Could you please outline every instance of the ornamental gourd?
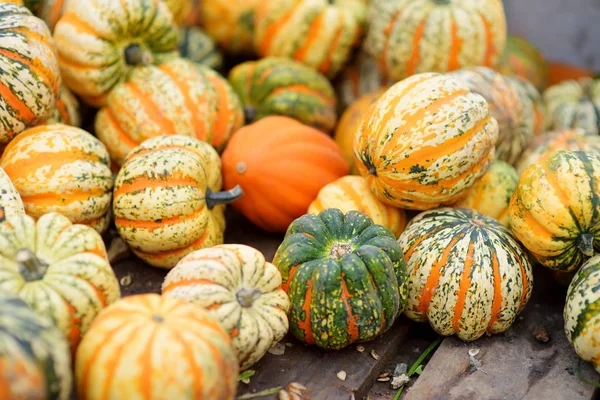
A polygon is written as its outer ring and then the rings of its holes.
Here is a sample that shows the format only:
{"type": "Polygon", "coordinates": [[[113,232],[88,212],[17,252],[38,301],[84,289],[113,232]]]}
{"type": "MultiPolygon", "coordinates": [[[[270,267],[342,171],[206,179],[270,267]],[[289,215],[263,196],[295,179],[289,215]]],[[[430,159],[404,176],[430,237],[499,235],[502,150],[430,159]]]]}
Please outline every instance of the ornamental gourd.
{"type": "Polygon", "coordinates": [[[54,110],[51,116],[44,124],[49,124],[60,123],[77,127],[81,127],[81,118],[80,105],[78,100],[66,86],[62,86],[59,93],[54,110]]]}
{"type": "Polygon", "coordinates": [[[424,210],[455,202],[486,173],[495,156],[494,148],[498,135],[498,122],[491,116],[486,100],[481,96],[470,91],[466,84],[450,76],[433,73],[425,73],[410,77],[392,86],[366,113],[361,126],[355,137],[355,155],[359,172],[363,176],[378,199],[385,203],[402,208],[424,210]]]}
{"type": "Polygon", "coordinates": [[[508,329],[529,300],[533,285],[532,269],[526,254],[509,231],[493,219],[470,209],[452,208],[443,208],[424,212],[413,219],[398,241],[405,255],[408,274],[408,302],[405,315],[416,322],[428,322],[438,334],[446,336],[456,334],[461,340],[470,341],[478,339],[485,333],[501,333],[508,329]]]}
{"type": "Polygon", "coordinates": [[[181,135],[193,137],[212,145],[219,150],[223,149],[231,134],[243,125],[243,113],[239,100],[227,82],[222,77],[212,70],[184,59],[179,58],[157,66],[139,67],[130,74],[128,81],[115,87],[107,98],[107,106],[101,109],[95,117],[95,130],[98,137],[106,146],[113,159],[119,166],[130,151],[145,140],[153,137],[167,135],[181,135]]]}
{"type": "Polygon", "coordinates": [[[536,123],[534,108],[533,104],[524,88],[512,78],[501,74],[485,67],[472,67],[453,72],[448,75],[460,80],[466,84],[472,92],[479,94],[485,98],[489,106],[490,114],[498,121],[499,129],[498,139],[496,143],[496,157],[512,165],[516,162],[524,149],[535,135],[536,123]]]}
{"type": "Polygon", "coordinates": [[[495,65],[505,49],[507,30],[503,2],[495,0],[472,1],[468,0],[371,0],[369,12],[369,30],[364,45],[364,50],[377,59],[385,72],[393,79],[400,80],[415,74],[426,72],[445,72],[478,65],[491,67],[495,65]]]}
{"type": "Polygon", "coordinates": [[[145,399],[174,399],[183,400],[206,399],[233,400],[237,389],[238,373],[238,364],[228,336],[216,321],[200,308],[188,303],[155,294],[143,294],[124,298],[101,313],[80,345],[76,357],[75,368],[77,392],[81,397],[89,400],[134,398],[145,399]],[[117,373],[122,370],[128,373],[117,373]]]}
{"type": "Polygon", "coordinates": [[[125,80],[133,68],[140,65],[159,64],[177,56],[177,34],[171,13],[164,1],[146,0],[78,0],[69,2],[69,7],[55,26],[54,37],[64,83],[87,103],[98,108],[106,104],[106,96],[115,86],[125,80]]]}
{"type": "Polygon", "coordinates": [[[541,264],[551,269],[568,272],[578,269],[584,261],[600,251],[600,200],[598,192],[600,185],[600,155],[588,152],[577,152],[560,151],[550,154],[527,167],[521,174],[517,188],[511,200],[509,211],[511,229],[517,238],[541,264]]]}
{"type": "Polygon", "coordinates": [[[548,63],[542,52],[526,39],[517,35],[508,35],[504,52],[498,63],[497,69],[502,73],[506,75],[517,75],[531,82],[539,91],[543,91],[547,85],[548,75],[548,63]]]}
{"type": "Polygon", "coordinates": [[[92,226],[101,233],[105,231],[110,221],[109,211],[113,185],[108,153],[100,141],[90,134],[78,128],[60,124],[51,124],[29,129],[13,140],[6,148],[0,160],[0,165],[9,176],[20,194],[27,214],[37,219],[48,212],[58,212],[68,217],[72,222],[92,226]]]}
{"type": "Polygon", "coordinates": [[[186,136],[174,135],[157,137],[147,140],[130,152],[116,177],[114,190],[113,209],[116,227],[121,237],[137,256],[151,265],[171,269],[186,255],[193,251],[223,243],[225,225],[224,204],[236,200],[241,194],[239,187],[227,192],[220,192],[222,184],[221,163],[217,152],[207,143],[186,136]]]}
{"type": "Polygon", "coordinates": [[[68,2],[74,0],[27,0],[26,5],[40,18],[46,23],[51,32],[54,30],[56,24],[65,11],[68,2]],[[27,5],[28,2],[32,5],[27,5]]]}
{"type": "Polygon", "coordinates": [[[52,319],[54,324],[64,333],[74,351],[96,316],[105,307],[116,301],[120,296],[119,284],[108,261],[105,247],[101,237],[97,232],[89,227],[77,224],[73,225],[66,217],[56,213],[43,215],[36,223],[30,216],[17,216],[6,220],[0,227],[0,290],[18,295],[39,314],[52,319]]]}
{"type": "Polygon", "coordinates": [[[242,370],[247,369],[258,361],[272,345],[280,341],[287,332],[289,327],[287,313],[291,305],[288,296],[281,288],[281,275],[274,265],[266,261],[263,255],[257,250],[244,245],[220,245],[196,251],[183,258],[167,275],[162,285],[163,296],[188,301],[207,310],[208,314],[220,323],[230,336],[242,370]]]}
{"type": "Polygon", "coordinates": [[[193,26],[191,27],[184,27],[178,28],[178,48],[181,56],[194,62],[219,71],[223,64],[223,57],[218,48],[214,40],[198,27],[193,26]]]}
{"type": "Polygon", "coordinates": [[[284,233],[293,220],[303,215],[322,187],[348,174],[348,167],[338,146],[330,137],[317,130],[286,117],[272,116],[240,129],[232,138],[222,157],[225,189],[231,189],[238,185],[244,190],[244,196],[232,205],[256,225],[268,231],[284,233]]]}
{"type": "Polygon", "coordinates": [[[306,66],[292,60],[274,57],[270,57],[257,61],[250,61],[234,67],[229,74],[229,81],[240,97],[244,105],[247,123],[272,115],[280,115],[287,116],[326,132],[330,132],[336,124],[336,100],[335,93],[327,78],[318,72],[306,66]]]}
{"type": "Polygon", "coordinates": [[[515,190],[518,182],[519,176],[514,167],[500,160],[495,160],[486,174],[474,185],[468,190],[463,198],[452,206],[456,207],[472,209],[493,218],[506,227],[509,225],[509,220],[508,209],[511,197],[515,190]]]}
{"type": "Polygon", "coordinates": [[[315,200],[309,205],[308,212],[310,214],[317,215],[323,211],[330,208],[338,209],[344,213],[355,210],[365,214],[371,218],[375,224],[388,228],[397,238],[405,228],[407,223],[407,218],[404,210],[387,205],[379,201],[370,190],[364,178],[359,176],[345,176],[323,187],[319,192],[315,200]]]}
{"type": "Polygon", "coordinates": [[[350,58],[353,48],[357,45],[362,34],[366,4],[366,0],[265,0],[258,3],[255,15],[254,47],[259,56],[263,57],[274,56],[291,58],[308,66],[324,74],[330,78],[335,77],[350,58]]]}
{"type": "Polygon", "coordinates": [[[564,328],[567,338],[574,348],[578,356],[584,360],[592,363],[596,371],[600,372],[600,348],[598,339],[600,335],[600,325],[597,312],[600,308],[600,293],[597,289],[600,284],[600,255],[597,255],[586,262],[572,279],[568,290],[563,314],[565,323],[564,328]]]}
{"type": "Polygon", "coordinates": [[[253,53],[253,37],[255,25],[254,15],[256,6],[262,1],[258,0],[247,0],[241,1],[219,0],[201,0],[199,7],[199,15],[201,15],[201,24],[205,31],[228,53],[236,55],[249,55],[253,53]]]}
{"type": "Polygon", "coordinates": [[[595,135],[586,135],[584,131],[580,129],[566,129],[558,131],[549,132],[541,136],[536,137],[522,154],[516,166],[517,171],[519,175],[530,165],[538,161],[543,157],[549,154],[560,150],[594,152],[600,155],[600,137],[595,135]]]}
{"type": "Polygon", "coordinates": [[[6,144],[24,130],[49,118],[54,108],[59,91],[61,79],[58,62],[50,33],[43,21],[35,17],[25,7],[9,3],[0,3],[0,30],[3,39],[0,43],[0,144],[6,144]]]}
{"type": "Polygon", "coordinates": [[[40,399],[48,399],[69,400],[72,388],[71,356],[68,345],[61,331],[53,325],[50,319],[42,317],[34,312],[24,301],[5,292],[0,292],[0,366],[0,385],[3,400],[40,399]]]}
{"type": "Polygon", "coordinates": [[[6,219],[11,217],[25,214],[24,206],[20,195],[14,186],[8,175],[4,171],[0,166],[0,223],[4,222],[6,219]]]}
{"type": "Polygon", "coordinates": [[[290,319],[291,332],[300,340],[309,344],[315,344],[324,349],[340,349],[353,343],[368,341],[390,328],[396,318],[404,309],[406,298],[406,268],[401,251],[393,235],[388,229],[374,223],[367,215],[352,210],[346,214],[336,209],[328,209],[317,215],[306,215],[294,221],[290,226],[283,242],[279,247],[273,261],[282,274],[284,288],[290,297],[291,304],[290,319]]]}
{"type": "Polygon", "coordinates": [[[551,87],[544,92],[543,96],[547,109],[547,114],[553,129],[570,129],[579,128],[584,130],[587,134],[600,135],[600,79],[584,78],[578,81],[567,81],[551,87]]]}
{"type": "Polygon", "coordinates": [[[381,89],[365,95],[349,106],[343,113],[335,130],[334,139],[339,145],[350,168],[351,173],[355,175],[359,175],[358,169],[356,165],[354,151],[354,142],[355,136],[361,125],[365,115],[373,104],[385,93],[386,89],[381,89]]]}

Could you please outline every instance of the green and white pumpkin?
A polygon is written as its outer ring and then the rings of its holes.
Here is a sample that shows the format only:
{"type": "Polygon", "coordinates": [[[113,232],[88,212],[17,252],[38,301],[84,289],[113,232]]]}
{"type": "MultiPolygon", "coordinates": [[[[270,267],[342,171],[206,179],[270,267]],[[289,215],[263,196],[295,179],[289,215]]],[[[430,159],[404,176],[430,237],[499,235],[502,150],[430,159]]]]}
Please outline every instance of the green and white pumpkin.
{"type": "Polygon", "coordinates": [[[178,28],[178,47],[181,57],[187,58],[196,63],[218,70],[223,66],[223,57],[214,40],[201,29],[193,26],[191,27],[182,27],[178,28]]]}
{"type": "Polygon", "coordinates": [[[25,214],[24,206],[20,196],[9,177],[0,166],[0,223],[13,216],[21,215],[25,214]]]}
{"type": "Polygon", "coordinates": [[[600,135],[600,79],[593,80],[590,78],[585,78],[578,81],[571,80],[560,83],[549,88],[544,92],[543,96],[547,109],[547,114],[553,129],[568,129],[581,128],[588,134],[600,135]]]}

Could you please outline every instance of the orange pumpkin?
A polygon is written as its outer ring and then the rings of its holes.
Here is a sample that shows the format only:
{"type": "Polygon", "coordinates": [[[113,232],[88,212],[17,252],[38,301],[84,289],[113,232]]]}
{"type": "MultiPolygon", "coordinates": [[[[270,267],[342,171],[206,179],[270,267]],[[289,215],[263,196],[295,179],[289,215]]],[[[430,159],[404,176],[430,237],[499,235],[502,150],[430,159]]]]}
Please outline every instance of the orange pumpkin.
{"type": "Polygon", "coordinates": [[[332,138],[315,129],[287,117],[271,116],[243,128],[234,134],[222,156],[224,183],[225,190],[241,185],[245,195],[232,205],[253,223],[266,230],[274,232],[284,232],[292,221],[304,214],[322,187],[348,173],[348,166],[339,147],[332,138]]]}
{"type": "Polygon", "coordinates": [[[557,62],[549,62],[548,79],[547,87],[552,86],[567,80],[577,80],[581,78],[591,78],[595,75],[591,70],[581,67],[575,66],[570,64],[557,62]]]}

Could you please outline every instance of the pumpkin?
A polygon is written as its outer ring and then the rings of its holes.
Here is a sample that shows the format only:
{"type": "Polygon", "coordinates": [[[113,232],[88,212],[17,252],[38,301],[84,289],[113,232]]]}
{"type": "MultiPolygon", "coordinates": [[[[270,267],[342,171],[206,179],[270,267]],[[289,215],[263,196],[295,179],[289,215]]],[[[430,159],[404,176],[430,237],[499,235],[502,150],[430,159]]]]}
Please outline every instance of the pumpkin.
{"type": "Polygon", "coordinates": [[[468,0],[371,0],[369,12],[369,30],[363,48],[378,60],[383,71],[392,79],[400,80],[415,74],[426,72],[446,72],[477,65],[491,67],[497,63],[505,48],[507,31],[503,2],[495,0],[472,1],[468,0]]]}
{"type": "Polygon", "coordinates": [[[59,68],[50,33],[43,21],[33,16],[30,11],[19,5],[8,3],[0,3],[0,30],[3,39],[0,43],[0,144],[6,144],[24,130],[49,118],[55,106],[56,99],[58,95],[61,81],[59,68]]]}
{"type": "Polygon", "coordinates": [[[177,56],[177,34],[170,11],[164,2],[152,0],[80,0],[69,2],[69,7],[56,24],[54,31],[54,37],[63,79],[67,86],[87,103],[95,107],[100,107],[106,105],[106,96],[116,85],[125,80],[133,68],[140,65],[159,64],[177,56]]]}
{"type": "Polygon", "coordinates": [[[335,88],[338,99],[338,111],[341,113],[361,98],[378,91],[382,91],[390,87],[396,81],[392,81],[384,75],[375,59],[361,50],[348,65],[340,72],[335,81],[335,88]]]}
{"type": "Polygon", "coordinates": [[[254,40],[255,51],[262,57],[274,56],[291,58],[308,66],[315,69],[331,78],[339,72],[350,58],[353,48],[357,45],[362,33],[365,13],[365,0],[264,0],[256,6],[254,40]]]}
{"type": "Polygon", "coordinates": [[[443,208],[422,213],[413,219],[398,240],[407,264],[408,278],[408,302],[404,315],[417,322],[428,322],[437,333],[444,336],[456,334],[461,340],[468,341],[476,340],[486,332],[494,334],[506,331],[529,300],[533,286],[532,268],[525,253],[509,230],[495,220],[473,210],[457,208],[443,208]]]}
{"type": "Polygon", "coordinates": [[[26,213],[36,219],[49,212],[57,212],[66,216],[73,222],[92,226],[100,232],[104,232],[108,225],[112,189],[113,185],[108,153],[100,141],[88,133],[78,128],[60,124],[52,124],[32,128],[21,134],[7,146],[0,160],[0,166],[6,172],[21,195],[26,213]]]}
{"type": "Polygon", "coordinates": [[[348,167],[338,146],[330,137],[317,130],[286,117],[272,116],[263,119],[236,132],[222,155],[224,182],[225,189],[231,189],[238,185],[244,190],[244,196],[238,201],[233,203],[233,207],[242,213],[254,224],[268,231],[284,233],[293,220],[303,215],[322,187],[348,173],[348,167]]]}
{"type": "Polygon", "coordinates": [[[116,177],[114,192],[113,208],[116,227],[119,234],[137,256],[151,265],[171,269],[186,255],[192,251],[223,243],[223,233],[225,227],[224,204],[238,198],[242,194],[238,187],[228,192],[219,192],[222,184],[221,163],[215,150],[207,143],[185,136],[175,135],[158,137],[147,140],[130,152],[116,177]]]}
{"type": "Polygon", "coordinates": [[[486,174],[474,185],[468,190],[463,198],[453,205],[455,207],[472,209],[493,218],[508,228],[509,222],[508,208],[511,197],[515,190],[518,182],[519,176],[514,167],[500,160],[495,160],[486,174]]]}
{"type": "Polygon", "coordinates": [[[75,368],[78,395],[88,400],[133,398],[190,400],[195,399],[210,399],[229,400],[235,398],[238,376],[238,364],[228,336],[214,319],[199,307],[184,302],[154,294],[141,294],[127,297],[114,304],[101,313],[82,342],[76,355],[75,368]]]}
{"type": "Polygon", "coordinates": [[[9,218],[0,226],[0,291],[6,291],[18,295],[38,313],[51,318],[56,326],[64,333],[74,350],[97,314],[105,307],[116,301],[120,296],[119,284],[112,269],[109,264],[104,244],[100,235],[90,227],[77,224],[73,225],[66,217],[56,213],[50,213],[43,216],[37,221],[26,215],[9,218]]]}
{"type": "Polygon", "coordinates": [[[600,201],[598,191],[600,184],[600,155],[595,153],[559,151],[549,154],[526,168],[521,175],[509,207],[510,225],[515,235],[541,264],[551,269],[569,272],[578,269],[583,262],[600,250],[600,201]]]}
{"type": "Polygon", "coordinates": [[[576,274],[569,285],[563,314],[565,323],[564,327],[567,338],[574,348],[578,356],[584,360],[592,363],[596,370],[600,373],[600,349],[599,344],[600,326],[598,318],[598,311],[600,307],[600,295],[597,288],[600,283],[600,254],[587,261],[576,274]]]}
{"type": "Polygon", "coordinates": [[[288,322],[287,313],[290,307],[289,297],[281,288],[281,276],[278,270],[273,264],[266,262],[264,256],[257,250],[244,245],[219,245],[214,247],[193,252],[181,260],[167,275],[162,286],[162,292],[164,296],[192,302],[206,310],[210,316],[217,320],[230,335],[233,347],[237,354],[242,370],[247,369],[261,358],[272,345],[280,341],[288,331],[288,322]]]}
{"type": "Polygon", "coordinates": [[[364,116],[372,105],[385,93],[386,89],[380,89],[380,90],[367,94],[363,96],[344,111],[335,130],[334,138],[342,150],[346,161],[351,167],[350,169],[352,174],[359,175],[358,169],[355,163],[354,148],[354,138],[361,125],[364,116]]]}
{"type": "Polygon", "coordinates": [[[0,170],[0,224],[10,217],[25,214],[24,206],[20,196],[9,177],[1,167],[0,170]]]}
{"type": "Polygon", "coordinates": [[[190,136],[209,143],[221,151],[231,134],[243,124],[243,113],[239,100],[227,82],[214,71],[184,59],[180,58],[160,65],[139,68],[132,72],[127,82],[115,87],[107,99],[107,106],[101,109],[95,117],[95,130],[98,137],[106,146],[112,158],[118,165],[122,164],[125,157],[130,151],[146,139],[164,135],[179,135],[190,136]]]}
{"type": "Polygon", "coordinates": [[[516,35],[508,35],[504,52],[498,63],[497,69],[502,73],[506,75],[517,75],[531,82],[539,91],[543,91],[547,85],[548,73],[548,64],[542,52],[533,44],[523,37],[516,35]]]}
{"type": "Polygon", "coordinates": [[[24,4],[23,0],[0,0],[0,3],[9,3],[16,4],[22,6],[24,6],[24,4]]]}
{"type": "Polygon", "coordinates": [[[513,76],[512,84],[521,87],[522,91],[524,91],[531,101],[533,106],[534,126],[534,136],[538,136],[546,132],[549,128],[550,120],[547,118],[545,105],[541,94],[530,82],[518,76],[513,76]]]}
{"type": "Polygon", "coordinates": [[[250,61],[234,67],[229,74],[229,80],[244,105],[247,123],[272,115],[281,115],[293,118],[305,124],[327,132],[331,131],[336,125],[336,99],[334,90],[328,80],[320,73],[295,61],[274,57],[270,57],[257,61],[250,61]]]}
{"type": "Polygon", "coordinates": [[[519,175],[530,165],[536,162],[546,155],[561,150],[595,152],[600,154],[600,137],[593,135],[585,135],[584,131],[580,129],[564,129],[559,131],[549,132],[541,136],[536,137],[529,145],[520,158],[516,166],[517,171],[519,175]]]}
{"type": "Polygon", "coordinates": [[[47,25],[52,32],[56,24],[65,11],[67,3],[73,0],[41,0],[39,6],[35,12],[37,16],[43,20],[47,25]]]}
{"type": "MultiPolygon", "coordinates": [[[[191,0],[191,7],[187,15],[181,23],[180,25],[185,26],[196,26],[200,25],[202,21],[200,9],[202,0],[191,0]]],[[[240,6],[238,3],[238,7],[240,6]]]]}
{"type": "Polygon", "coordinates": [[[185,57],[192,61],[213,69],[218,70],[222,67],[223,62],[223,58],[214,40],[198,27],[183,27],[178,29],[178,47],[181,57],[185,57]]]}
{"type": "Polygon", "coordinates": [[[376,224],[367,216],[357,211],[351,211],[345,214],[337,209],[328,209],[317,215],[304,215],[290,225],[283,242],[277,250],[273,262],[282,274],[284,288],[290,297],[291,304],[290,319],[291,332],[300,340],[309,344],[315,344],[324,349],[340,349],[353,343],[368,341],[387,330],[404,308],[406,299],[406,268],[401,251],[393,234],[386,228],[376,224]]]}
{"type": "Polygon", "coordinates": [[[323,187],[319,192],[315,200],[309,205],[308,212],[310,214],[316,215],[329,208],[335,208],[340,210],[345,213],[355,210],[365,214],[371,218],[375,224],[388,228],[397,238],[407,225],[407,219],[404,210],[395,208],[385,204],[379,201],[370,190],[365,179],[359,176],[345,176],[323,187]]]}
{"type": "Polygon", "coordinates": [[[66,86],[63,86],[59,92],[59,96],[56,101],[56,105],[50,118],[44,124],[49,124],[60,123],[77,127],[81,127],[81,118],[80,105],[78,100],[66,86]]]}
{"type": "Polygon", "coordinates": [[[566,63],[556,62],[549,62],[548,69],[548,86],[552,86],[569,80],[577,80],[583,78],[593,78],[595,74],[589,69],[574,65],[566,63]]]}
{"type": "Polygon", "coordinates": [[[62,333],[59,329],[52,325],[52,321],[36,314],[24,301],[5,292],[0,292],[0,366],[0,391],[4,400],[34,399],[53,399],[66,400],[70,398],[72,382],[71,369],[71,357],[68,345],[62,333]]]}
{"type": "Polygon", "coordinates": [[[174,22],[178,24],[184,21],[188,17],[189,13],[192,9],[192,0],[162,0],[167,6],[172,13],[174,22]]]}
{"type": "Polygon", "coordinates": [[[201,0],[199,7],[202,27],[227,53],[245,55],[253,54],[253,38],[255,22],[254,17],[256,7],[260,1],[256,0],[233,1],[227,0],[201,0]]]}
{"type": "Polygon", "coordinates": [[[488,103],[491,115],[498,121],[499,129],[498,139],[496,145],[496,157],[513,165],[535,134],[536,122],[533,104],[524,88],[512,78],[501,74],[485,67],[472,67],[453,72],[449,74],[465,83],[471,91],[484,97],[488,103]]]}
{"type": "Polygon", "coordinates": [[[567,81],[551,87],[544,92],[543,96],[547,109],[547,115],[551,120],[552,128],[557,129],[566,129],[581,128],[587,133],[596,135],[600,135],[600,79],[583,79],[579,81],[567,81]]]}
{"type": "Polygon", "coordinates": [[[414,75],[394,85],[368,110],[356,135],[354,147],[359,173],[367,179],[367,183],[378,199],[387,204],[403,208],[421,210],[434,208],[442,204],[449,204],[458,201],[462,194],[486,173],[495,155],[494,148],[498,135],[498,122],[491,116],[486,99],[470,91],[465,83],[450,76],[432,73],[414,75]]]}

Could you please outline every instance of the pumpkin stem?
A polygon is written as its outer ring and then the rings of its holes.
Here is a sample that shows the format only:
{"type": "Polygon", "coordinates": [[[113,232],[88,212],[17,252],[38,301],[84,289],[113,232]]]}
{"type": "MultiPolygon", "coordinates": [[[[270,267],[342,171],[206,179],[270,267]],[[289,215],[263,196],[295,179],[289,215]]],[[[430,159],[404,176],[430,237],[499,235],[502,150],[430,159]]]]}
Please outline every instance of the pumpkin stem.
{"type": "Polygon", "coordinates": [[[236,297],[238,302],[242,307],[246,308],[250,308],[253,304],[256,299],[262,294],[259,290],[255,289],[246,289],[244,288],[237,292],[236,297]]]}
{"type": "Polygon", "coordinates": [[[435,4],[442,5],[446,5],[450,4],[451,0],[432,0],[435,4]]]}
{"type": "Polygon", "coordinates": [[[334,243],[330,250],[330,258],[336,259],[337,260],[341,258],[352,251],[352,246],[348,244],[336,243],[334,243]]]}
{"type": "Polygon", "coordinates": [[[244,113],[246,125],[251,123],[255,120],[257,112],[255,107],[251,105],[245,105],[244,108],[244,113]]]}
{"type": "Polygon", "coordinates": [[[242,188],[238,185],[228,191],[214,192],[209,189],[207,189],[205,197],[206,203],[208,208],[211,209],[220,204],[228,204],[240,198],[243,194],[242,188]]]}
{"type": "Polygon", "coordinates": [[[48,265],[39,259],[34,252],[26,248],[22,248],[15,253],[15,259],[22,267],[24,269],[23,274],[26,281],[31,281],[38,280],[42,279],[46,270],[48,265]]]}
{"type": "Polygon", "coordinates": [[[591,257],[594,255],[594,237],[592,233],[587,232],[580,234],[578,239],[577,244],[578,249],[586,256],[591,257]]]}
{"type": "Polygon", "coordinates": [[[138,65],[149,65],[153,63],[153,61],[151,53],[142,48],[139,44],[132,44],[124,49],[125,55],[125,60],[127,64],[135,66],[138,65]]]}

